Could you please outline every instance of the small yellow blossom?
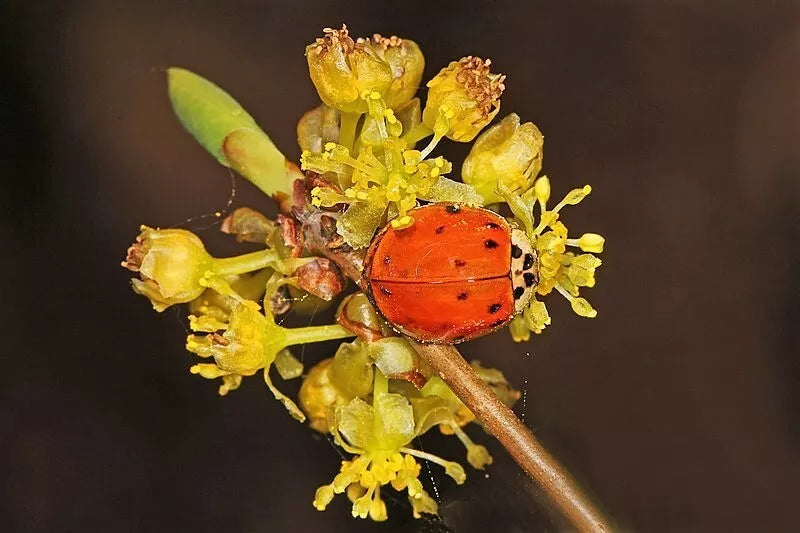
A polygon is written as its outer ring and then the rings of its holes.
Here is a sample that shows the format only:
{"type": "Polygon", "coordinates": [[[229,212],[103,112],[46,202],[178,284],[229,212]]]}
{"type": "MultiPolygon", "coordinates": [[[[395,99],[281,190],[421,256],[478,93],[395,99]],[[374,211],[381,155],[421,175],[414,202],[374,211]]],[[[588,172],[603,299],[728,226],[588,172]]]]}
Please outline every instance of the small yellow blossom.
{"type": "Polygon", "coordinates": [[[271,313],[266,309],[263,314],[255,302],[237,297],[237,302],[230,312],[228,321],[224,323],[209,315],[190,316],[190,328],[195,332],[204,332],[208,335],[191,334],[187,337],[186,349],[204,358],[213,358],[214,363],[195,364],[189,371],[208,379],[224,378],[219,393],[223,395],[237,387],[242,376],[250,376],[261,370],[266,384],[277,400],[282,402],[292,416],[302,421],[306,418],[294,402],[275,388],[269,375],[269,370],[281,351],[289,346],[352,336],[349,331],[337,325],[287,329],[276,324],[271,313]]]}
{"type": "MultiPolygon", "coordinates": [[[[545,296],[555,290],[567,299],[575,313],[582,317],[593,318],[598,314],[586,299],[580,296],[580,287],[593,287],[595,283],[595,270],[602,264],[601,260],[591,253],[577,254],[567,249],[571,247],[590,252],[602,252],[605,238],[595,233],[587,233],[576,239],[568,239],[568,229],[560,219],[560,211],[567,205],[576,205],[592,192],[589,185],[569,191],[565,197],[550,210],[547,206],[551,190],[549,179],[545,176],[538,178],[531,188],[521,194],[512,192],[501,183],[498,186],[498,193],[505,198],[514,214],[526,229],[538,255],[539,269],[539,281],[535,293],[545,296]],[[539,220],[534,222],[533,211],[538,206],[539,220]]],[[[550,317],[544,303],[533,298],[522,314],[514,319],[510,326],[512,337],[517,343],[528,339],[527,329],[539,334],[550,322],[550,317]]]]}
{"type": "Polygon", "coordinates": [[[394,36],[384,37],[379,34],[374,34],[371,39],[358,39],[356,43],[361,43],[373,50],[375,54],[389,64],[392,72],[392,81],[389,87],[385,92],[383,96],[387,106],[392,109],[399,109],[413,98],[420,84],[425,64],[423,55],[418,45],[411,40],[394,36]]]}
{"type": "Polygon", "coordinates": [[[364,398],[372,392],[373,368],[366,343],[356,339],[355,343],[342,343],[333,358],[325,359],[313,367],[304,379],[299,394],[300,405],[309,418],[311,427],[322,433],[330,432],[329,422],[336,408],[347,404],[354,398],[364,398]]]}
{"type": "MultiPolygon", "coordinates": [[[[198,297],[189,303],[189,313],[196,316],[204,315],[212,317],[221,322],[227,322],[232,309],[238,301],[227,293],[222,294],[209,287],[198,297]]],[[[273,270],[269,267],[252,273],[236,275],[225,278],[225,281],[235,293],[246,299],[257,301],[261,299],[265,292],[265,285],[273,274],[273,270]]]]}
{"type": "Polygon", "coordinates": [[[419,478],[420,466],[415,458],[427,460],[444,467],[446,473],[460,484],[467,478],[462,467],[458,464],[409,447],[409,443],[418,435],[429,427],[415,421],[415,410],[404,395],[388,392],[388,381],[380,372],[376,372],[371,405],[360,398],[355,398],[346,405],[337,407],[331,427],[335,442],[356,457],[343,461],[339,473],[330,484],[321,486],[317,491],[313,503],[315,509],[324,510],[336,494],[347,493],[353,503],[352,516],[362,518],[369,517],[377,521],[386,520],[385,504],[381,500],[381,487],[389,484],[397,491],[406,491],[417,516],[422,512],[436,512],[436,504],[425,491],[419,478]]]}
{"type": "Polygon", "coordinates": [[[141,232],[135,242],[128,250],[127,258],[121,265],[134,272],[138,272],[141,278],[132,280],[133,290],[149,298],[154,308],[159,312],[174,304],[188,302],[199,296],[206,289],[200,282],[211,269],[214,260],[206,251],[202,241],[191,232],[180,229],[157,230],[142,225],[141,232]]]}
{"type": "Polygon", "coordinates": [[[229,258],[215,258],[209,255],[202,242],[195,234],[183,229],[169,229],[161,230],[142,226],[140,234],[128,251],[126,260],[121,263],[123,267],[140,274],[140,279],[132,279],[133,291],[148,297],[156,311],[161,312],[173,304],[187,303],[199,297],[209,286],[221,293],[228,293],[230,289],[226,281],[229,277],[270,267],[283,266],[277,253],[269,249],[229,258]]]}
{"type": "Polygon", "coordinates": [[[439,136],[445,136],[458,142],[470,142],[492,120],[499,110],[501,96],[505,88],[504,84],[505,76],[490,73],[491,61],[471,56],[467,56],[458,61],[454,61],[440,71],[427,85],[429,89],[428,98],[423,114],[423,122],[439,136]]]}
{"type": "Polygon", "coordinates": [[[306,53],[310,76],[323,103],[345,112],[362,113],[367,112],[367,104],[361,96],[364,91],[375,92],[379,97],[388,90],[394,78],[391,66],[385,61],[370,47],[365,46],[363,42],[357,42],[350,37],[347,28],[344,24],[340,30],[324,28],[324,36],[307,46],[306,53]]]}
{"type": "Polygon", "coordinates": [[[405,148],[405,142],[398,138],[387,136],[384,141],[381,156],[377,156],[371,146],[366,147],[354,158],[346,147],[332,142],[327,144],[322,155],[306,151],[301,155],[301,164],[303,169],[321,173],[332,173],[339,176],[339,182],[345,186],[343,193],[327,188],[315,188],[312,192],[312,203],[317,206],[330,207],[340,204],[348,205],[348,209],[337,221],[337,231],[352,248],[362,248],[368,246],[376,229],[389,218],[394,228],[401,229],[413,225],[413,218],[406,213],[418,205],[418,199],[430,201],[450,201],[473,205],[482,204],[482,198],[468,185],[455,182],[442,176],[453,170],[450,162],[441,157],[425,159],[422,152],[405,148]]]}

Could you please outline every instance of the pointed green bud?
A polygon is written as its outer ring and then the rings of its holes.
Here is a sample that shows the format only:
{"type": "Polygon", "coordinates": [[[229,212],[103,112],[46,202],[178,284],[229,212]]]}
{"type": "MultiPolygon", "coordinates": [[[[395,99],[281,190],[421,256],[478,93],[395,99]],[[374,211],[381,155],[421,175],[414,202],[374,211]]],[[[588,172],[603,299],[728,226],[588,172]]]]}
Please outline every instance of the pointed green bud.
{"type": "Polygon", "coordinates": [[[282,209],[289,209],[293,181],[302,177],[296,167],[288,161],[240,104],[221,88],[208,80],[190,71],[172,66],[168,71],[168,90],[173,109],[184,128],[209,152],[223,165],[234,169],[281,204],[282,209]]]}

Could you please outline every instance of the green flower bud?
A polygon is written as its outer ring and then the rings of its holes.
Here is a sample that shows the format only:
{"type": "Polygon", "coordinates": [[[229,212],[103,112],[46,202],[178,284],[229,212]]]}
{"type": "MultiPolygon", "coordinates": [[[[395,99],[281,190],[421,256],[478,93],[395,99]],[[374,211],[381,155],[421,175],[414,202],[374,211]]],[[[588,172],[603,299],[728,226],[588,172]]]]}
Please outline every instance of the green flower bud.
{"type": "Polygon", "coordinates": [[[313,153],[322,153],[325,145],[329,142],[334,142],[338,141],[339,135],[339,130],[340,112],[336,109],[321,103],[321,105],[303,114],[297,125],[297,131],[298,143],[302,151],[309,151],[313,153]]]}
{"type": "Polygon", "coordinates": [[[298,395],[299,402],[302,409],[308,417],[310,427],[321,433],[329,433],[328,418],[336,406],[346,404],[349,399],[345,396],[330,382],[329,373],[333,358],[329,358],[321,361],[312,368],[304,379],[298,395]]]}
{"type": "Polygon", "coordinates": [[[134,291],[149,298],[157,311],[162,311],[173,304],[190,302],[202,294],[205,288],[200,282],[215,261],[206,251],[201,240],[191,232],[179,229],[156,230],[142,225],[142,231],[128,251],[126,260],[122,262],[122,266],[134,272],[139,272],[141,279],[132,279],[134,291]]]}
{"type": "Polygon", "coordinates": [[[347,28],[343,25],[342,30],[325,29],[323,37],[306,47],[306,55],[310,76],[322,101],[329,106],[334,107],[342,111],[356,113],[366,113],[368,109],[366,101],[362,97],[363,92],[376,92],[382,95],[388,90],[393,80],[393,74],[390,65],[362,42],[355,42],[349,35],[347,28]]]}
{"type": "Polygon", "coordinates": [[[525,190],[529,188],[533,180],[541,169],[542,159],[543,135],[531,121],[521,125],[518,114],[512,113],[496,124],[489,128],[478,137],[463,164],[462,177],[464,182],[473,186],[488,204],[505,201],[496,191],[499,181],[509,190],[525,190]]]}
{"type": "Polygon", "coordinates": [[[358,43],[363,43],[374,50],[377,56],[389,64],[392,74],[392,82],[388,89],[383,96],[386,104],[389,108],[398,109],[412,99],[420,85],[425,64],[424,57],[418,45],[413,41],[393,36],[387,38],[375,33],[370,40],[358,39],[358,43]]]}
{"type": "Polygon", "coordinates": [[[279,257],[274,251],[268,249],[228,258],[214,258],[207,253],[201,240],[191,232],[180,229],[157,230],[144,226],[136,241],[128,250],[126,260],[121,263],[123,267],[140,274],[140,279],[132,279],[133,290],[149,298],[154,308],[160,312],[172,305],[190,302],[200,296],[207,287],[225,293],[231,292],[226,277],[256,271],[277,264],[279,257]]]}
{"type": "Polygon", "coordinates": [[[489,70],[492,61],[469,56],[453,62],[438,73],[427,85],[430,89],[423,115],[423,122],[438,135],[443,135],[458,142],[469,142],[492,120],[499,110],[501,95],[505,87],[503,83],[505,75],[491,74],[489,70]]]}
{"type": "Polygon", "coordinates": [[[358,292],[344,298],[338,308],[336,321],[344,327],[355,333],[361,338],[370,342],[376,341],[385,337],[393,335],[393,331],[384,319],[380,317],[364,293],[358,292]]]}

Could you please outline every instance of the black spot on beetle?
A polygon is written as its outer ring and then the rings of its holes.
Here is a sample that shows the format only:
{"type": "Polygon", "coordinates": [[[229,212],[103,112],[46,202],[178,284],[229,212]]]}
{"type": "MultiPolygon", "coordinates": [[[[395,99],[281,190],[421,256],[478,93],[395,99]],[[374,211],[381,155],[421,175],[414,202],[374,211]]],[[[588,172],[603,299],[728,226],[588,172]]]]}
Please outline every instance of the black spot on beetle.
{"type": "Polygon", "coordinates": [[[462,301],[467,300],[468,296],[469,295],[465,292],[463,292],[457,295],[457,299],[462,301]]]}
{"type": "Polygon", "coordinates": [[[497,312],[501,309],[502,305],[499,303],[494,303],[489,306],[488,310],[490,314],[493,314],[497,312]]]}
{"type": "Polygon", "coordinates": [[[451,214],[455,214],[459,212],[460,211],[460,207],[456,205],[449,205],[445,207],[446,212],[450,213],[451,214]]]}
{"type": "Polygon", "coordinates": [[[487,249],[493,249],[498,247],[499,246],[497,242],[491,239],[487,239],[484,243],[484,244],[487,249]]]}
{"type": "Polygon", "coordinates": [[[445,227],[446,226],[440,226],[436,228],[435,231],[436,234],[440,234],[444,231],[445,227]]]}
{"type": "Polygon", "coordinates": [[[488,222],[485,226],[489,229],[499,229],[500,227],[499,225],[493,222],[488,222]]]}
{"type": "Polygon", "coordinates": [[[517,259],[522,256],[522,250],[518,245],[514,244],[513,243],[511,254],[513,258],[517,259]]]}
{"type": "Polygon", "coordinates": [[[526,272],[523,276],[526,287],[532,287],[535,282],[535,278],[534,274],[530,272],[526,272]]]}
{"type": "Polygon", "coordinates": [[[503,320],[498,320],[489,324],[489,329],[493,329],[505,323],[507,321],[503,320]]]}
{"type": "Polygon", "coordinates": [[[524,259],[523,267],[526,271],[532,268],[534,264],[534,259],[532,254],[530,253],[526,253],[524,259]]]}
{"type": "Polygon", "coordinates": [[[390,255],[389,257],[388,255],[384,257],[384,262],[385,264],[389,264],[391,262],[390,255]]]}
{"type": "Polygon", "coordinates": [[[515,287],[513,295],[515,300],[516,300],[522,297],[525,291],[526,290],[522,287],[515,287]]]}
{"type": "Polygon", "coordinates": [[[465,260],[461,259],[455,259],[454,262],[455,266],[458,267],[462,267],[466,266],[467,262],[465,260]]]}
{"type": "Polygon", "coordinates": [[[386,287],[384,286],[380,286],[380,292],[387,296],[391,296],[392,292],[386,287]]]}

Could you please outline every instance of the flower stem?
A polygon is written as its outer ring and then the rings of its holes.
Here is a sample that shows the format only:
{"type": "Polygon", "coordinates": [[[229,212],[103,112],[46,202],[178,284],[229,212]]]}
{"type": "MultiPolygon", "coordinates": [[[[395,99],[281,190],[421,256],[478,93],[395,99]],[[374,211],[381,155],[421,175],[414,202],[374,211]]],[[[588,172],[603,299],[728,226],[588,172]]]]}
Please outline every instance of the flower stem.
{"type": "Polygon", "coordinates": [[[319,342],[330,340],[346,338],[356,336],[353,332],[337,324],[331,325],[313,326],[305,327],[286,329],[287,339],[286,346],[319,342]]]}
{"type": "Polygon", "coordinates": [[[341,112],[341,119],[339,137],[339,144],[345,147],[350,151],[352,151],[355,140],[355,136],[358,122],[361,116],[360,114],[347,112],[341,112]]]}
{"type": "Polygon", "coordinates": [[[275,251],[269,250],[262,250],[238,256],[226,258],[215,258],[214,263],[216,275],[225,276],[239,274],[256,271],[267,267],[279,259],[278,255],[275,251]]]}
{"type": "Polygon", "coordinates": [[[431,129],[423,123],[419,123],[412,127],[409,131],[404,133],[401,137],[403,140],[407,142],[409,146],[413,145],[423,139],[433,134],[433,130],[431,129]]]}
{"type": "Polygon", "coordinates": [[[380,394],[384,394],[388,392],[388,380],[384,374],[380,370],[376,368],[374,373],[374,377],[373,396],[376,397],[380,394]]]}
{"type": "Polygon", "coordinates": [[[555,505],[578,531],[604,532],[611,531],[611,525],[566,470],[538,441],[529,429],[516,416],[511,409],[500,401],[487,385],[474,371],[453,346],[445,345],[420,344],[410,340],[422,358],[434,368],[453,391],[484,425],[489,432],[498,439],[515,460],[542,488],[555,505]]]}

